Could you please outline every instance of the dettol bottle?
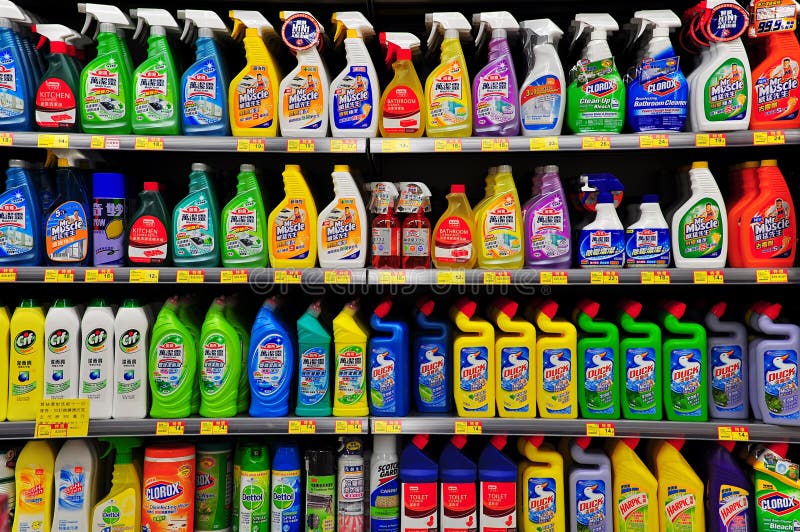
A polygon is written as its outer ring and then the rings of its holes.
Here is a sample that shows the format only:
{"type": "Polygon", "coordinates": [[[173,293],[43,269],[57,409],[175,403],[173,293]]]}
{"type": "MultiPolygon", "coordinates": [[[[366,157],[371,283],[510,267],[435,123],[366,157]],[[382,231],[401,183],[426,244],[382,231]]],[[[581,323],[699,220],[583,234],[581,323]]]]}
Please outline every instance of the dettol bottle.
{"type": "Polygon", "coordinates": [[[658,483],[652,472],[642,461],[635,450],[639,442],[639,438],[624,438],[615,440],[610,440],[606,447],[611,460],[613,475],[613,493],[612,506],[614,514],[615,526],[614,530],[621,532],[654,531],[659,529],[658,483]]]}
{"type": "Polygon", "coordinates": [[[351,268],[361,268],[365,266],[368,245],[367,234],[368,219],[362,196],[347,165],[335,165],[332,175],[335,198],[320,213],[317,235],[320,266],[324,268],[346,267],[351,268]]]}
{"type": "Polygon", "coordinates": [[[0,210],[6,214],[0,221],[0,263],[4,266],[32,266],[39,265],[42,259],[43,251],[43,240],[41,236],[41,208],[38,195],[24,160],[11,159],[6,174],[6,189],[0,196],[0,210]]]}
{"type": "Polygon", "coordinates": [[[333,320],[334,346],[334,368],[333,383],[334,387],[333,408],[333,415],[342,417],[353,416],[367,416],[369,411],[366,389],[366,366],[368,333],[366,328],[357,317],[359,307],[357,301],[352,301],[344,306],[342,310],[333,320]]]}
{"type": "Polygon", "coordinates": [[[380,102],[380,114],[379,129],[382,137],[420,137],[425,133],[426,119],[426,107],[422,85],[414,67],[412,52],[419,50],[420,39],[411,33],[383,32],[379,36],[380,42],[387,52],[386,63],[391,65],[395,75],[383,92],[380,102]]]}
{"type": "Polygon", "coordinates": [[[582,437],[572,440],[569,444],[569,452],[570,464],[568,481],[570,526],[571,532],[577,532],[585,530],[601,530],[610,532],[613,528],[612,474],[610,458],[602,451],[589,449],[591,438],[582,437]]]}
{"type": "Polygon", "coordinates": [[[308,268],[316,265],[318,243],[317,238],[318,222],[316,204],[299,165],[286,164],[283,174],[285,197],[269,214],[268,223],[269,261],[272,266],[278,268],[308,268]]]}
{"type": "Polygon", "coordinates": [[[705,316],[704,323],[707,331],[709,365],[708,399],[710,417],[717,418],[746,419],[749,414],[748,402],[749,392],[749,375],[747,331],[743,323],[721,320],[728,305],[723,301],[714,305],[705,316]]]}
{"type": "Polygon", "coordinates": [[[536,416],[536,374],[537,368],[541,368],[541,363],[535,359],[536,332],[533,325],[517,314],[519,304],[505,297],[501,297],[494,300],[487,310],[488,315],[498,330],[495,336],[495,357],[497,366],[495,370],[495,390],[497,406],[500,417],[527,417],[532,418],[536,416]]]}
{"type": "Polygon", "coordinates": [[[418,301],[415,316],[416,328],[412,346],[412,368],[413,379],[412,386],[417,412],[446,413],[451,411],[452,397],[451,389],[452,383],[450,375],[452,366],[451,353],[450,324],[444,319],[439,319],[433,316],[435,305],[433,298],[425,297],[418,301]]]}
{"type": "Polygon", "coordinates": [[[238,520],[233,527],[240,532],[267,532],[270,528],[270,507],[271,503],[270,478],[271,473],[268,448],[262,444],[250,442],[242,446],[238,489],[235,497],[238,508],[238,520]]]}
{"type": "Polygon", "coordinates": [[[289,397],[296,360],[293,340],[284,324],[276,314],[277,298],[272,297],[265,300],[255,319],[251,333],[247,368],[251,393],[250,417],[278,417],[287,415],[289,410],[289,397]]]}
{"type": "Polygon", "coordinates": [[[8,310],[5,306],[0,306],[0,421],[6,420],[9,405],[8,396],[10,384],[9,377],[9,372],[10,353],[11,345],[9,341],[10,335],[10,319],[8,310]]]}
{"type": "Polygon", "coordinates": [[[753,485],[747,474],[742,470],[733,454],[735,442],[731,441],[720,441],[718,445],[711,447],[707,454],[707,466],[706,475],[708,530],[715,532],[726,532],[738,530],[755,530],[755,516],[756,510],[753,498],[753,485]]]}
{"type": "Polygon", "coordinates": [[[450,310],[450,317],[457,328],[453,345],[454,381],[454,392],[458,415],[464,417],[494,417],[496,405],[495,395],[496,371],[495,334],[494,327],[487,321],[475,315],[478,306],[475,302],[463,297],[455,302],[450,310]]]}
{"type": "Polygon", "coordinates": [[[410,407],[410,399],[407,392],[409,380],[409,332],[406,323],[400,320],[387,318],[392,308],[392,300],[387,298],[376,307],[370,318],[370,325],[373,332],[369,339],[369,363],[370,413],[375,416],[385,416],[404,417],[408,415],[410,407]]]}
{"type": "MultiPolygon", "coordinates": [[[[302,527],[301,501],[303,501],[301,487],[301,463],[299,450],[296,444],[288,444],[282,443],[277,445],[272,462],[271,495],[271,503],[270,510],[271,526],[269,530],[287,532],[299,532],[302,527]]],[[[245,531],[240,528],[240,532],[245,531]]]]}
{"type": "Polygon", "coordinates": [[[563,458],[551,445],[543,443],[543,436],[531,436],[518,438],[518,450],[525,459],[519,466],[519,499],[518,508],[525,509],[523,516],[520,516],[520,531],[525,532],[535,532],[548,529],[553,532],[565,532],[566,512],[563,458]]]}
{"type": "Polygon", "coordinates": [[[426,128],[428,137],[467,137],[471,135],[473,124],[472,106],[469,75],[466,66],[466,62],[461,45],[461,38],[470,38],[470,22],[459,12],[437,12],[425,14],[426,26],[429,32],[428,43],[429,54],[434,53],[435,45],[439,41],[441,32],[441,44],[440,63],[430,72],[425,85],[425,100],[427,105],[426,120],[426,128]]]}
{"type": "Polygon", "coordinates": [[[51,529],[54,495],[54,486],[55,454],[53,446],[50,442],[43,440],[30,440],[25,446],[17,459],[15,468],[16,506],[12,532],[18,532],[41,531],[46,532],[51,529]]]}
{"type": "Polygon", "coordinates": [[[90,530],[91,518],[97,495],[98,459],[93,440],[71,439],[64,443],[59,451],[55,461],[54,475],[55,481],[55,501],[51,532],[58,532],[68,530],[90,530]]]}
{"type": "Polygon", "coordinates": [[[295,413],[299,416],[330,416],[332,412],[331,399],[331,377],[332,373],[331,346],[332,336],[320,321],[321,309],[321,303],[318,299],[312,303],[297,322],[298,352],[299,356],[298,373],[298,392],[295,413]]]}
{"type": "Polygon", "coordinates": [[[621,375],[619,331],[615,323],[597,318],[600,308],[599,303],[586,299],[578,302],[573,318],[580,331],[577,347],[577,357],[579,366],[578,377],[578,385],[580,412],[582,418],[593,419],[617,419],[621,416],[620,401],[620,389],[621,375]]]}
{"type": "Polygon", "coordinates": [[[499,167],[494,177],[493,195],[474,212],[476,236],[475,243],[478,267],[487,268],[519,269],[523,267],[525,258],[523,246],[523,223],[521,206],[510,166],[504,165],[499,167]]]}
{"type": "Polygon", "coordinates": [[[477,530],[478,512],[476,485],[477,477],[477,464],[464,454],[464,447],[467,443],[467,437],[463,435],[454,435],[445,446],[439,457],[440,503],[440,522],[442,531],[467,530],[477,530]]]}
{"type": "Polygon", "coordinates": [[[172,255],[175,266],[194,267],[215,267],[219,265],[220,254],[219,229],[219,207],[209,174],[210,168],[202,163],[193,163],[189,177],[189,194],[176,204],[172,219],[172,255]]]}
{"type": "Polygon", "coordinates": [[[561,133],[566,102],[566,83],[563,67],[557,51],[558,44],[564,32],[550,19],[524,20],[520,25],[526,58],[528,74],[521,86],[519,93],[520,118],[522,134],[527,137],[550,135],[557,135],[561,133]]]}
{"type": "Polygon", "coordinates": [[[652,457],[653,467],[658,484],[658,505],[661,513],[659,530],[663,532],[675,532],[679,531],[694,532],[705,531],[704,494],[704,484],[682,455],[681,450],[686,440],[682,439],[671,439],[667,440],[651,440],[648,454],[652,457]]]}
{"type": "Polygon", "coordinates": [[[222,258],[222,264],[226,267],[265,267],[267,263],[267,219],[263,199],[256,175],[254,165],[248,164],[242,164],[237,178],[237,193],[221,211],[220,238],[222,258]]]}
{"type": "Polygon", "coordinates": [[[171,252],[169,245],[169,237],[171,224],[169,211],[167,209],[160,191],[159,182],[145,182],[143,191],[139,195],[139,208],[133,216],[131,225],[128,229],[127,248],[128,259],[132,264],[162,266],[168,264],[170,260],[171,252]]]}
{"type": "Polygon", "coordinates": [[[642,307],[640,302],[625,300],[621,302],[618,317],[620,328],[620,378],[625,380],[620,385],[623,395],[621,399],[622,416],[626,419],[637,419],[660,420],[663,412],[662,389],[662,339],[661,330],[657,324],[640,318],[642,307]]]}
{"type": "Polygon", "coordinates": [[[79,309],[66,299],[57,299],[48,310],[46,315],[44,332],[47,344],[45,353],[44,386],[44,399],[78,399],[79,387],[80,354],[82,345],[80,332],[81,316],[79,309]]]}
{"type": "Polygon", "coordinates": [[[708,417],[708,400],[707,393],[708,372],[707,341],[705,328],[700,324],[682,320],[686,310],[685,303],[670,301],[664,304],[659,315],[665,333],[662,352],[664,373],[664,396],[667,419],[677,421],[706,421],[708,417]]]}
{"type": "Polygon", "coordinates": [[[429,434],[419,434],[414,436],[402,452],[399,461],[399,477],[401,488],[400,532],[424,531],[431,532],[438,530],[439,502],[438,475],[439,465],[424,451],[429,442],[429,434]]]}
{"type": "Polygon", "coordinates": [[[148,357],[148,349],[152,316],[148,307],[144,306],[134,299],[125,299],[117,311],[114,323],[114,334],[115,342],[112,417],[116,419],[125,418],[146,418],[149,399],[148,373],[147,369],[148,357]]]}
{"type": "Polygon", "coordinates": [[[45,315],[42,308],[35,300],[25,298],[15,310],[10,320],[10,332],[11,344],[9,369],[8,421],[31,421],[36,419],[43,396],[45,385],[44,373],[45,357],[45,315]]]}
{"type": "Polygon", "coordinates": [[[96,298],[91,301],[83,314],[81,322],[81,356],[79,398],[89,398],[90,404],[90,419],[109,419],[112,413],[114,378],[114,352],[115,348],[114,335],[114,312],[110,305],[102,298],[96,298]]]}
{"type": "Polygon", "coordinates": [[[199,371],[201,402],[199,412],[201,416],[223,418],[236,416],[237,411],[236,401],[242,368],[241,344],[236,330],[225,317],[225,298],[216,298],[209,308],[202,326],[200,338],[200,364],[199,371]]]}
{"type": "Polygon", "coordinates": [[[491,438],[488,445],[481,452],[478,462],[478,470],[479,488],[478,499],[480,512],[479,520],[484,530],[509,531],[516,531],[518,515],[517,477],[518,473],[517,466],[506,454],[502,452],[507,442],[507,435],[496,435],[491,438]]]}
{"type": "Polygon", "coordinates": [[[109,443],[109,448],[106,454],[116,451],[111,487],[107,495],[94,506],[90,532],[108,532],[109,523],[114,523],[113,532],[139,532],[141,528],[142,500],[142,478],[138,467],[134,464],[132,454],[134,449],[142,446],[142,441],[138,438],[100,438],[109,443]]]}
{"type": "Polygon", "coordinates": [[[190,330],[178,317],[178,297],[172,297],[165,302],[160,311],[154,324],[149,352],[148,366],[149,382],[152,398],[150,416],[156,418],[181,418],[190,416],[192,408],[191,400],[197,377],[197,351],[195,339],[190,330]]]}
{"type": "Polygon", "coordinates": [[[475,267],[476,259],[476,251],[474,247],[475,231],[474,222],[475,218],[468,199],[465,194],[465,186],[461,184],[451,184],[450,192],[447,196],[448,206],[446,211],[436,223],[432,238],[432,261],[435,267],[441,269],[471,269],[475,267]]]}

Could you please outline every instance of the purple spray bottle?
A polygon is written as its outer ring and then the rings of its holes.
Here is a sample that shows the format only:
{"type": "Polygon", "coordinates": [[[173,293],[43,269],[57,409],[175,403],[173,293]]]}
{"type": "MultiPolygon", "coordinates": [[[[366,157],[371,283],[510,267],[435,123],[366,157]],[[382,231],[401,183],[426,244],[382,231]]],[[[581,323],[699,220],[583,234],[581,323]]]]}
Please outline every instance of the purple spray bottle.
{"type": "Polygon", "coordinates": [[[533,196],[523,207],[525,243],[525,263],[527,268],[554,269],[565,269],[570,267],[572,254],[570,237],[571,233],[569,214],[565,194],[560,180],[558,166],[554,165],[543,166],[541,173],[537,172],[533,179],[533,196]]]}

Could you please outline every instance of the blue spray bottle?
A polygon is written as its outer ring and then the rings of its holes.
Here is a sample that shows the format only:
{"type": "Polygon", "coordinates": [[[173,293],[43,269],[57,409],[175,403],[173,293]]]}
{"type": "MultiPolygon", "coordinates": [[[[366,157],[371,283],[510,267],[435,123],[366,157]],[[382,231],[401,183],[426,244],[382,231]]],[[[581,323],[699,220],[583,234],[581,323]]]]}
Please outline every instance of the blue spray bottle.
{"type": "Polygon", "coordinates": [[[25,161],[19,160],[11,160],[7,170],[6,191],[0,195],[0,264],[16,266],[35,266],[40,264],[42,257],[41,218],[41,209],[38,195],[34,189],[31,177],[27,170],[25,161]]]}
{"type": "Polygon", "coordinates": [[[24,47],[22,40],[14,30],[14,22],[27,22],[27,17],[16,5],[10,2],[1,2],[0,7],[0,130],[7,131],[29,131],[33,129],[33,110],[34,74],[32,62],[33,56],[29,54],[24,47]]]}
{"type": "Polygon", "coordinates": [[[427,455],[424,450],[429,441],[429,434],[417,434],[404,449],[399,460],[399,475],[402,496],[401,507],[400,532],[415,530],[438,531],[438,482],[439,472],[438,463],[427,455]]]}
{"type": "Polygon", "coordinates": [[[450,326],[448,320],[441,320],[432,316],[435,306],[434,300],[426,296],[418,301],[414,317],[417,328],[413,341],[413,382],[412,386],[417,411],[424,413],[448,413],[452,408],[450,346],[450,326]]]}
{"type": "Polygon", "coordinates": [[[227,108],[227,90],[229,81],[223,59],[215,40],[215,31],[219,35],[227,35],[229,31],[219,16],[214,11],[189,9],[177,11],[178,18],[186,21],[181,39],[185,41],[189,37],[193,26],[197,28],[196,51],[196,61],[184,73],[181,80],[181,110],[183,132],[187,135],[229,135],[229,116],[227,108]]]}
{"type": "Polygon", "coordinates": [[[442,530],[460,530],[464,531],[477,530],[477,495],[476,491],[477,471],[477,465],[462,452],[467,442],[467,437],[463,435],[455,435],[445,446],[440,456],[439,462],[440,480],[440,521],[442,530]]]}
{"type": "Polygon", "coordinates": [[[44,221],[44,250],[48,264],[68,266],[84,266],[90,264],[90,243],[89,218],[91,214],[85,178],[78,167],[83,155],[70,149],[66,154],[59,154],[56,175],[57,195],[44,221]]]}
{"type": "Polygon", "coordinates": [[[266,300],[257,314],[251,333],[248,360],[248,371],[251,394],[251,403],[249,411],[250,417],[275,417],[286,416],[289,411],[289,398],[295,362],[294,343],[288,330],[276,315],[277,298],[271,297],[266,300]]]}
{"type": "Polygon", "coordinates": [[[369,341],[370,373],[370,393],[369,398],[371,414],[377,416],[408,416],[410,403],[407,391],[409,378],[409,335],[407,325],[403,322],[386,318],[392,307],[392,301],[386,298],[376,307],[370,319],[370,324],[375,334],[371,335],[369,341]]]}
{"type": "Polygon", "coordinates": [[[507,442],[507,435],[496,435],[491,438],[489,443],[481,453],[478,461],[479,493],[478,498],[480,510],[479,520],[482,530],[508,531],[517,531],[517,491],[518,469],[517,464],[502,452],[507,442]]]}

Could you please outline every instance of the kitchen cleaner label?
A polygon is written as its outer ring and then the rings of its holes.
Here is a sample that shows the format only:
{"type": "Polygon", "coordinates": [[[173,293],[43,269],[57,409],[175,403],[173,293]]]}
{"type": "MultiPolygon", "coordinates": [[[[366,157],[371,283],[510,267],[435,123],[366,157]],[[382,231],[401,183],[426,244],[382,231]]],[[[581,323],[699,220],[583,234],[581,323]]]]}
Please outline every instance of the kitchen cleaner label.
{"type": "Polygon", "coordinates": [[[154,216],[146,215],[140,217],[134,221],[129,232],[128,255],[129,260],[134,263],[146,263],[161,264],[166,261],[168,250],[168,236],[166,228],[160,219],[154,216]]]}
{"type": "Polygon", "coordinates": [[[288,199],[287,204],[278,214],[271,229],[270,242],[276,259],[303,259],[309,256],[312,244],[311,231],[308,221],[308,205],[305,199],[301,197],[288,199]]]}
{"type": "Polygon", "coordinates": [[[25,97],[22,87],[18,87],[17,81],[19,65],[17,63],[17,56],[13,48],[8,47],[0,50],[0,118],[11,118],[20,116],[26,112],[25,105],[25,97]]]}
{"type": "Polygon", "coordinates": [[[513,195],[509,193],[497,199],[488,207],[482,230],[484,243],[483,253],[486,258],[493,259],[515,257],[522,253],[522,243],[519,236],[521,232],[519,226],[519,207],[513,195]]]}
{"type": "Polygon", "coordinates": [[[168,96],[174,89],[168,85],[169,81],[167,67],[165,63],[158,61],[150,68],[137,73],[134,80],[134,120],[138,122],[156,122],[171,119],[175,111],[173,103],[168,96]]]}
{"type": "Polygon", "coordinates": [[[480,527],[482,532],[517,532],[517,487],[515,482],[501,482],[481,481],[480,486],[480,527]]]}
{"type": "Polygon", "coordinates": [[[328,384],[330,372],[327,363],[328,353],[324,348],[314,347],[303,352],[300,357],[299,371],[300,373],[300,389],[298,395],[298,403],[305,406],[312,406],[318,404],[324,397],[328,390],[328,384]]]}
{"type": "Polygon", "coordinates": [[[625,400],[628,407],[634,414],[655,414],[657,410],[656,398],[656,357],[654,348],[630,348],[626,350],[625,357],[626,382],[625,387],[625,400]]]}
{"type": "Polygon", "coordinates": [[[466,412],[488,412],[489,398],[487,390],[489,382],[489,371],[488,350],[484,347],[466,347],[461,349],[460,356],[460,389],[464,394],[463,407],[466,412]]]}
{"type": "Polygon", "coordinates": [[[744,64],[738,59],[732,58],[722,63],[719,67],[708,79],[704,88],[704,111],[706,120],[716,122],[730,120],[744,120],[749,104],[749,82],[744,64]]]}
{"type": "Polygon", "coordinates": [[[793,215],[790,211],[793,207],[790,198],[775,197],[768,206],[760,208],[750,216],[744,217],[746,221],[749,217],[749,232],[748,247],[751,254],[759,258],[784,258],[790,256],[796,242],[796,229],[791,222],[793,215]]]}
{"type": "Polygon", "coordinates": [[[244,471],[240,472],[238,501],[239,499],[239,530],[248,531],[266,530],[269,526],[270,494],[270,470],[262,471],[244,471]]]}
{"type": "Polygon", "coordinates": [[[34,242],[34,233],[39,232],[32,225],[30,206],[26,200],[21,188],[11,188],[0,196],[0,257],[13,257],[33,251],[34,242]]]}
{"type": "Polygon", "coordinates": [[[467,123],[470,115],[466,100],[465,89],[470,84],[466,72],[461,66],[458,60],[453,59],[437,67],[432,74],[433,78],[428,96],[429,120],[432,128],[456,127],[467,123]]]}
{"type": "Polygon", "coordinates": [[[36,93],[35,110],[35,117],[37,125],[42,128],[55,129],[63,128],[65,129],[72,128],[76,125],[77,117],[76,96],[71,88],[63,79],[55,78],[47,78],[41,82],[36,93]]]}
{"type": "Polygon", "coordinates": [[[301,515],[300,511],[301,501],[300,470],[290,470],[286,471],[272,470],[271,517],[271,530],[298,530],[301,525],[301,515]]]}
{"type": "Polygon", "coordinates": [[[664,517],[666,520],[666,530],[672,532],[689,532],[697,529],[696,514],[703,511],[702,502],[697,500],[694,494],[679,486],[668,486],[666,502],[664,508],[664,517]]]}
{"type": "Polygon", "coordinates": [[[260,395],[267,397],[278,392],[282,387],[285,381],[290,377],[285,370],[286,356],[285,338],[277,334],[268,334],[255,346],[257,364],[253,371],[250,381],[260,395]]]}
{"type": "Polygon", "coordinates": [[[625,244],[624,231],[620,229],[583,229],[581,232],[579,248],[579,258],[581,266],[624,266],[625,262],[625,244]]]}
{"type": "Polygon", "coordinates": [[[396,368],[397,355],[390,350],[383,348],[373,348],[370,354],[371,361],[370,376],[370,399],[374,409],[386,412],[393,412],[397,409],[396,368]]]}
{"type": "Polygon", "coordinates": [[[168,334],[159,339],[156,343],[156,365],[152,368],[153,378],[156,388],[153,392],[163,396],[168,396],[176,392],[185,382],[187,374],[185,366],[186,362],[185,355],[185,342],[179,334],[168,334]]]}
{"type": "Polygon", "coordinates": [[[85,80],[85,84],[82,90],[82,103],[86,122],[109,122],[119,120],[125,117],[127,112],[125,95],[123,91],[128,88],[121,89],[120,78],[120,66],[113,57],[109,57],[106,63],[89,72],[85,80]]]}
{"type": "Polygon", "coordinates": [[[196,257],[208,254],[215,250],[216,236],[209,219],[210,213],[208,201],[204,194],[199,194],[177,206],[177,218],[175,222],[176,231],[174,236],[175,240],[174,248],[176,257],[196,257]]]}
{"type": "Polygon", "coordinates": [[[84,332],[85,336],[84,342],[86,350],[85,354],[88,371],[87,378],[81,379],[81,396],[97,400],[101,399],[101,392],[107,388],[110,375],[104,375],[102,371],[103,365],[103,358],[107,356],[111,356],[113,352],[103,353],[107,350],[111,351],[109,344],[109,332],[102,328],[97,328],[87,332],[84,332]]]}
{"type": "Polygon", "coordinates": [[[332,118],[334,124],[337,128],[359,130],[368,128],[372,122],[373,110],[372,102],[374,98],[374,89],[370,82],[367,66],[363,65],[355,65],[350,67],[347,75],[341,79],[339,86],[333,92],[333,106],[334,114],[332,118]]]}
{"type": "Polygon", "coordinates": [[[476,126],[488,126],[510,123],[518,121],[516,107],[516,102],[512,102],[510,95],[510,82],[511,69],[506,60],[502,59],[482,77],[478,78],[475,107],[475,116],[476,126]]]}
{"type": "Polygon", "coordinates": [[[614,395],[613,384],[615,380],[615,369],[614,365],[615,353],[612,348],[588,348],[584,353],[584,384],[587,409],[593,414],[614,414],[614,395]]]}
{"type": "Polygon", "coordinates": [[[230,376],[230,368],[228,364],[228,359],[227,348],[225,344],[225,338],[220,334],[211,334],[203,340],[202,347],[202,357],[200,369],[200,385],[205,394],[210,395],[214,395],[219,392],[230,376]]]}
{"type": "Polygon", "coordinates": [[[615,66],[613,58],[607,58],[595,62],[584,64],[580,64],[569,74],[574,78],[568,89],[569,105],[566,106],[569,125],[573,132],[578,133],[596,132],[607,133],[620,132],[623,126],[625,117],[625,87],[615,66]]]}
{"type": "Polygon", "coordinates": [[[398,462],[380,463],[377,468],[378,475],[376,488],[370,494],[369,507],[370,528],[371,532],[396,532],[399,526],[400,516],[400,494],[398,476],[398,462]]]}
{"type": "Polygon", "coordinates": [[[355,345],[352,345],[341,348],[337,353],[337,361],[335,381],[336,381],[336,400],[344,405],[355,405],[364,398],[365,390],[365,355],[364,350],[359,346],[355,345]]]}
{"type": "Polygon", "coordinates": [[[530,403],[533,398],[529,397],[528,391],[531,380],[531,369],[530,352],[528,347],[521,346],[511,348],[507,347],[500,350],[501,383],[502,407],[505,411],[522,413],[530,411],[530,403]]]}
{"type": "Polygon", "coordinates": [[[789,56],[785,56],[776,64],[771,64],[763,71],[754,75],[754,85],[753,106],[751,118],[755,121],[773,121],[792,120],[796,118],[800,109],[800,85],[797,80],[800,73],[800,66],[796,60],[789,56]]]}
{"type": "Polygon", "coordinates": [[[570,349],[545,349],[542,353],[543,369],[543,387],[547,395],[543,406],[548,414],[567,415],[572,413],[569,388],[572,380],[572,354],[570,349]]]}
{"type": "Polygon", "coordinates": [[[527,508],[523,510],[527,516],[529,522],[537,526],[537,530],[555,530],[558,525],[556,523],[561,516],[557,515],[556,496],[556,485],[555,480],[551,477],[533,477],[528,479],[526,490],[525,499],[527,503],[527,508]]]}
{"type": "Polygon", "coordinates": [[[447,392],[448,376],[446,372],[445,359],[446,347],[438,343],[422,343],[417,348],[417,359],[419,379],[418,392],[421,402],[429,408],[441,408],[447,404],[447,392]]]}
{"type": "Polygon", "coordinates": [[[639,265],[668,266],[670,262],[670,234],[669,229],[663,228],[639,228],[625,230],[626,240],[625,251],[627,265],[639,265]]]}
{"type": "Polygon", "coordinates": [[[441,494],[442,516],[441,528],[442,532],[474,532],[478,531],[477,514],[477,500],[476,487],[474,483],[451,483],[443,482],[441,486],[441,494]]]}
{"type": "Polygon", "coordinates": [[[543,204],[536,205],[528,234],[531,257],[537,260],[561,257],[570,254],[570,238],[565,229],[565,206],[560,197],[557,196],[543,204]]]}
{"type": "Polygon", "coordinates": [[[326,102],[318,65],[302,65],[283,93],[282,98],[282,109],[288,128],[295,129],[316,130],[322,128],[326,102]]]}
{"type": "Polygon", "coordinates": [[[727,532],[746,531],[748,528],[748,510],[753,511],[749,507],[749,498],[751,494],[746,490],[738,486],[722,484],[717,497],[712,494],[710,496],[712,502],[716,499],[716,506],[719,517],[723,526],[722,531],[727,532]]]}
{"type": "Polygon", "coordinates": [[[256,204],[252,197],[242,199],[228,211],[225,221],[225,252],[227,258],[245,258],[261,253],[264,248],[264,243],[260,235],[259,225],[264,223],[264,220],[259,220],[256,204]]]}
{"type": "Polygon", "coordinates": [[[329,256],[335,256],[345,260],[354,260],[360,257],[361,235],[361,224],[366,221],[360,219],[356,199],[352,197],[344,197],[338,199],[336,207],[321,220],[322,242],[322,248],[319,253],[329,256]]]}
{"type": "Polygon", "coordinates": [[[184,74],[185,83],[183,89],[183,100],[182,111],[184,124],[191,126],[213,125],[222,122],[224,118],[224,101],[219,76],[219,66],[213,57],[207,57],[206,59],[184,74]]]}
{"type": "Polygon", "coordinates": [[[251,65],[250,70],[233,88],[235,105],[231,117],[233,125],[242,128],[268,128],[272,126],[275,120],[276,102],[274,91],[275,80],[270,79],[267,67],[263,65],[251,65]]]}
{"type": "Polygon", "coordinates": [[[717,202],[712,198],[702,198],[693,205],[683,216],[680,221],[680,240],[678,244],[681,255],[687,258],[713,258],[721,255],[723,244],[723,236],[725,229],[720,219],[720,208],[717,202]]]}
{"type": "Polygon", "coordinates": [[[438,532],[438,504],[437,482],[427,483],[415,483],[403,482],[402,487],[402,510],[400,528],[405,531],[426,532],[438,532]]]}
{"type": "Polygon", "coordinates": [[[413,89],[405,85],[398,85],[390,89],[384,100],[381,119],[384,132],[388,134],[403,135],[411,135],[417,132],[422,125],[420,101],[413,89]]]}
{"type": "Polygon", "coordinates": [[[88,222],[86,210],[81,203],[74,201],[68,201],[60,205],[49,214],[45,223],[45,247],[48,258],[52,261],[61,263],[74,262],[82,262],[87,258],[89,245],[88,222]]]}
{"type": "Polygon", "coordinates": [[[621,485],[621,493],[616,507],[619,530],[626,532],[649,532],[653,527],[657,528],[658,523],[649,523],[647,518],[650,501],[646,492],[636,485],[626,484],[621,485]]]}
{"type": "Polygon", "coordinates": [[[563,96],[563,86],[558,77],[551,75],[544,75],[530,82],[527,86],[523,87],[520,94],[521,110],[521,124],[524,129],[530,131],[552,130],[558,125],[559,113],[563,96]]]}
{"type": "Polygon", "coordinates": [[[670,404],[676,415],[686,417],[702,416],[702,402],[703,398],[701,392],[701,373],[704,369],[701,364],[702,356],[699,349],[679,349],[670,351],[670,404]]]}
{"type": "Polygon", "coordinates": [[[764,389],[764,397],[767,408],[772,417],[791,419],[800,419],[800,396],[797,392],[800,388],[800,381],[798,377],[798,353],[793,350],[769,350],[764,353],[764,373],[763,377],[764,389]]]}
{"type": "Polygon", "coordinates": [[[472,228],[463,218],[452,216],[441,221],[436,230],[434,237],[434,258],[438,261],[444,263],[457,265],[469,262],[473,255],[473,239],[472,228]]]}
{"type": "Polygon", "coordinates": [[[125,215],[125,200],[112,198],[95,198],[93,204],[93,241],[93,265],[98,266],[113,263],[121,263],[124,257],[125,215]]]}
{"type": "Polygon", "coordinates": [[[741,412],[746,408],[744,386],[743,363],[743,356],[741,347],[737,345],[717,345],[710,348],[711,374],[711,392],[712,400],[719,411],[732,413],[741,412]]]}
{"type": "Polygon", "coordinates": [[[604,481],[600,479],[593,479],[589,480],[583,479],[577,481],[575,485],[576,503],[576,517],[578,529],[583,531],[600,530],[605,530],[604,525],[606,521],[607,505],[606,501],[607,493],[607,487],[604,481]]]}

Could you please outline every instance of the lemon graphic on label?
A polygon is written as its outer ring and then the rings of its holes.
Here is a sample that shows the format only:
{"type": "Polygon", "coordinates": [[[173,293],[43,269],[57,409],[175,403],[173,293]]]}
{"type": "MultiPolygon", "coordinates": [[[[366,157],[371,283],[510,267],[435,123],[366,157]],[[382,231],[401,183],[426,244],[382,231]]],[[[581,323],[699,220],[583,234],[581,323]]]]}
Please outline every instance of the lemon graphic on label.
{"type": "Polygon", "coordinates": [[[116,239],[122,237],[124,229],[122,220],[117,219],[112,221],[107,225],[105,229],[106,237],[109,239],[116,239]]]}

